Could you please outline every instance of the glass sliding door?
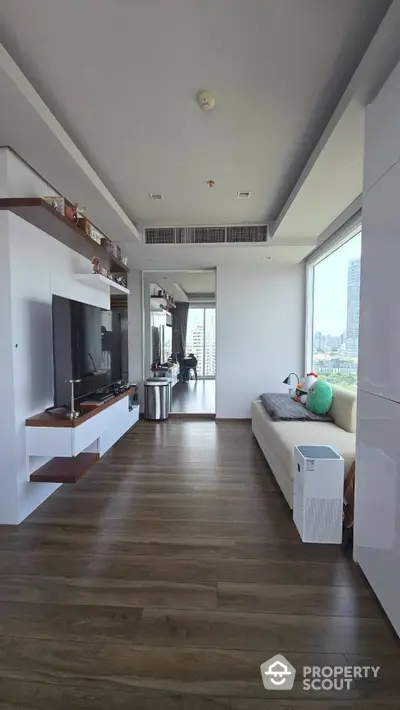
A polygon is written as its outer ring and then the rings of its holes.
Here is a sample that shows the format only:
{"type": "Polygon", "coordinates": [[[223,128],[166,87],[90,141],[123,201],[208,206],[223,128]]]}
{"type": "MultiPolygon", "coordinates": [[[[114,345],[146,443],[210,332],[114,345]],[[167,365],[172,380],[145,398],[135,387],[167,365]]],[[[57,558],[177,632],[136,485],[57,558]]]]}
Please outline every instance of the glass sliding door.
{"type": "Polygon", "coordinates": [[[216,357],[215,348],[215,306],[196,307],[189,307],[187,330],[186,355],[193,353],[197,359],[197,373],[199,378],[215,378],[215,361],[216,357]]]}

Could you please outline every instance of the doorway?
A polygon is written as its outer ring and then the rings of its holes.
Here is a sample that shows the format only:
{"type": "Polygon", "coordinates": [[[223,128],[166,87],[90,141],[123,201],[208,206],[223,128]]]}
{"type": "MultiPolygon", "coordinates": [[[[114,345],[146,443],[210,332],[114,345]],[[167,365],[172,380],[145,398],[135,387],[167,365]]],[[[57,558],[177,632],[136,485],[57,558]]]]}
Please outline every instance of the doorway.
{"type": "Polygon", "coordinates": [[[215,303],[200,305],[196,303],[189,303],[186,342],[186,353],[189,359],[194,356],[196,363],[196,369],[190,371],[184,381],[177,384],[172,393],[172,413],[193,413],[215,414],[215,386],[216,364],[216,331],[215,326],[216,312],[215,303]]]}
{"type": "Polygon", "coordinates": [[[216,302],[215,297],[216,275],[214,269],[145,272],[145,293],[148,297],[148,329],[149,355],[146,369],[148,376],[154,375],[155,364],[168,368],[172,385],[171,400],[171,415],[203,415],[209,417],[215,416],[216,339],[216,302]]]}

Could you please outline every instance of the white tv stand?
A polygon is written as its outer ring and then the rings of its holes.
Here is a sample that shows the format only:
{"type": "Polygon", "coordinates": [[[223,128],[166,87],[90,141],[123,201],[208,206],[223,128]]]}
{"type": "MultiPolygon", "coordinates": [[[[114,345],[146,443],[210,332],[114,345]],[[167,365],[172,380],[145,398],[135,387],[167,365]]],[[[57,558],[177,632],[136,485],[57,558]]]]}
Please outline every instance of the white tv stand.
{"type": "Polygon", "coordinates": [[[110,400],[83,413],[76,419],[72,421],[54,416],[47,412],[43,412],[26,420],[26,435],[27,453],[29,457],[44,457],[52,459],[29,475],[32,482],[46,482],[73,483],[77,481],[124,435],[139,419],[139,404],[132,401],[137,387],[132,387],[110,400]]]}

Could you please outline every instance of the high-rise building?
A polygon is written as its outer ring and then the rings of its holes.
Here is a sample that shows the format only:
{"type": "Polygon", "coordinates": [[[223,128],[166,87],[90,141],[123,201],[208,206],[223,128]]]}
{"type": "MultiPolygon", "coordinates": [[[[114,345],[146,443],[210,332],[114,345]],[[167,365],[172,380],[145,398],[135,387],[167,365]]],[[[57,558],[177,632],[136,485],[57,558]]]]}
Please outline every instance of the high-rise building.
{"type": "Polygon", "coordinates": [[[358,356],[359,320],[360,283],[360,258],[356,258],[349,261],[348,267],[347,290],[347,316],[346,339],[346,354],[350,356],[358,356]]]}
{"type": "Polygon", "coordinates": [[[203,373],[203,350],[204,328],[202,323],[195,326],[190,335],[190,337],[187,342],[187,354],[193,353],[197,360],[197,367],[198,373],[203,373]]]}
{"type": "Polygon", "coordinates": [[[215,327],[215,308],[193,308],[189,313],[188,326],[186,344],[186,354],[193,353],[197,359],[197,372],[199,377],[215,377],[216,356],[215,327]]]}
{"type": "Polygon", "coordinates": [[[317,331],[314,335],[314,348],[316,352],[321,351],[324,345],[324,336],[321,331],[317,331]]]}

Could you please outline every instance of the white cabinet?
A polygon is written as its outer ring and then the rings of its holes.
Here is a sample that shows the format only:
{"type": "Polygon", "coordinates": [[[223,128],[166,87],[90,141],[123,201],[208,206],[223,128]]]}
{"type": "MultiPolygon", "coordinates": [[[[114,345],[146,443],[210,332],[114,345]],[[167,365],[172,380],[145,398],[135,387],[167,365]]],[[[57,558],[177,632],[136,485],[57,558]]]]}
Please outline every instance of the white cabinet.
{"type": "Polygon", "coordinates": [[[364,195],[363,204],[362,260],[361,267],[360,312],[359,369],[358,376],[360,389],[400,402],[400,378],[399,374],[400,352],[400,163],[394,167],[364,195]]]}
{"type": "Polygon", "coordinates": [[[135,404],[131,410],[128,406],[128,398],[126,398],[120,402],[124,403],[124,407],[113,420],[112,425],[104,429],[98,440],[98,453],[100,457],[104,455],[114,443],[120,439],[139,419],[139,405],[135,404]]]}
{"type": "Polygon", "coordinates": [[[359,395],[356,463],[354,553],[354,557],[361,567],[396,631],[400,636],[400,433],[400,405],[372,394],[360,391],[359,395]]]}
{"type": "Polygon", "coordinates": [[[88,450],[101,456],[129,430],[139,420],[139,407],[137,403],[132,404],[129,396],[124,396],[89,418],[85,421],[79,422],[79,418],[72,426],[26,426],[26,435],[27,454],[31,457],[45,457],[50,458],[59,457],[72,458],[88,450]]]}

